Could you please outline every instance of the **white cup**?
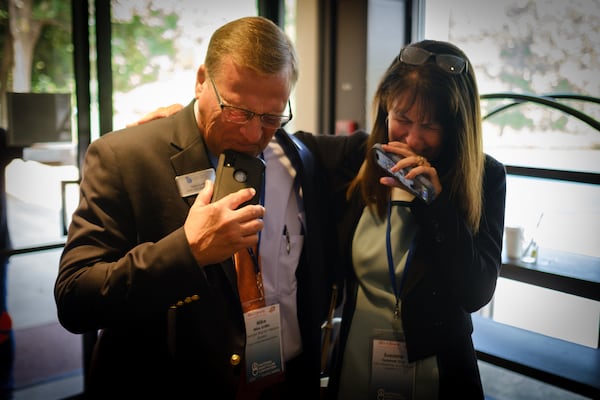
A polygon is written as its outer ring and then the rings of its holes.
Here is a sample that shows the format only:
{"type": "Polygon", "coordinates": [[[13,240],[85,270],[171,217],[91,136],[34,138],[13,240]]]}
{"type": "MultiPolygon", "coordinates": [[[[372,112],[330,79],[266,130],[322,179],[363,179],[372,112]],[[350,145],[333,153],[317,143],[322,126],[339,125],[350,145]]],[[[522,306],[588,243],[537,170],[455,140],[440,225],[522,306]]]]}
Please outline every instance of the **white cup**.
{"type": "Polygon", "coordinates": [[[506,254],[509,258],[514,259],[519,259],[523,256],[525,238],[524,235],[524,228],[520,226],[506,226],[505,229],[505,236],[504,234],[506,254]]]}

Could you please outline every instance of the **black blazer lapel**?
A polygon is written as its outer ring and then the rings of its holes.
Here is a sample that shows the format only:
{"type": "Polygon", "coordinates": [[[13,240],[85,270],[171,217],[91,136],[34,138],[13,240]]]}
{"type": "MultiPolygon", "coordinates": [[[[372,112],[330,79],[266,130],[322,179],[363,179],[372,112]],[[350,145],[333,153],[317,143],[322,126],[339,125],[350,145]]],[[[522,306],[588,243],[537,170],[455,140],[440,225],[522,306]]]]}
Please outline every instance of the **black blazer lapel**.
{"type": "MultiPolygon", "coordinates": [[[[193,100],[190,104],[174,116],[175,129],[172,137],[171,146],[180,151],[171,157],[171,162],[177,177],[179,176],[211,168],[213,168],[206,147],[196,124],[194,114],[193,100]]],[[[195,195],[184,198],[190,207],[194,203],[196,196],[195,195]]]]}
{"type": "MultiPolygon", "coordinates": [[[[175,120],[175,131],[172,139],[171,146],[181,151],[171,156],[171,163],[177,177],[194,172],[205,170],[213,167],[208,155],[208,151],[196,125],[193,108],[194,100],[182,110],[174,116],[175,120]]],[[[237,293],[237,278],[233,262],[227,260],[220,264],[231,285],[233,290],[237,293]]],[[[190,208],[192,206],[197,196],[193,195],[184,198],[190,208]]]]}

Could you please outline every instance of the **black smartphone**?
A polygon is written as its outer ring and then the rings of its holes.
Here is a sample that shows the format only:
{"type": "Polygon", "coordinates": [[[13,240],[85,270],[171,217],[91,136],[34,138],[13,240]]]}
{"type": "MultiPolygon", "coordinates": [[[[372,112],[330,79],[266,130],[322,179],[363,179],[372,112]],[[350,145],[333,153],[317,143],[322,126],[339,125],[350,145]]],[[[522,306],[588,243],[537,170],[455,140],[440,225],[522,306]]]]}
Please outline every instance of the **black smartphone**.
{"type": "Polygon", "coordinates": [[[211,202],[214,202],[229,194],[244,188],[253,187],[256,191],[255,196],[248,201],[241,204],[239,208],[249,204],[259,204],[262,189],[264,182],[265,162],[260,158],[231,150],[226,150],[219,156],[212,199],[211,202]]]}
{"type": "Polygon", "coordinates": [[[397,154],[384,151],[381,144],[377,142],[372,148],[377,163],[388,175],[395,178],[408,190],[421,200],[428,204],[434,200],[436,193],[431,181],[426,177],[422,175],[418,175],[415,179],[408,179],[404,176],[413,168],[404,168],[396,172],[389,171],[390,169],[403,157],[397,154]]]}

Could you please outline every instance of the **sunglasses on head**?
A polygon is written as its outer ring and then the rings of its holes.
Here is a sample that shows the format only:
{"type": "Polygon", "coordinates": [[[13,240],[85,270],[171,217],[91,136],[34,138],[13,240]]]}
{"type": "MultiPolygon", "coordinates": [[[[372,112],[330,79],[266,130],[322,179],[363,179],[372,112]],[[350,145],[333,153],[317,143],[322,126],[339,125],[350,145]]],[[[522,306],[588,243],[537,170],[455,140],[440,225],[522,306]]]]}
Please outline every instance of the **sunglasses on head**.
{"type": "Polygon", "coordinates": [[[419,66],[424,64],[429,61],[432,57],[437,65],[445,71],[451,74],[459,74],[467,70],[467,63],[465,59],[461,57],[449,54],[437,54],[418,47],[410,46],[402,50],[399,56],[399,61],[406,64],[419,66]]]}

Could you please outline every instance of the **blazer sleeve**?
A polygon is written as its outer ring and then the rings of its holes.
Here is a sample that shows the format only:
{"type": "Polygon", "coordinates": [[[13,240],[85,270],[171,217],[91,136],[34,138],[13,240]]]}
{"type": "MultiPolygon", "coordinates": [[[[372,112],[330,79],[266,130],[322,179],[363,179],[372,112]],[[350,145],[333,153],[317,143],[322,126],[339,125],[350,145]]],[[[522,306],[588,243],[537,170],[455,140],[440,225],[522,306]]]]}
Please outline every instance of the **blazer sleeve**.
{"type": "Polygon", "coordinates": [[[412,208],[423,231],[423,240],[426,257],[433,257],[433,262],[428,264],[438,269],[436,274],[444,284],[444,290],[450,291],[450,296],[467,312],[475,312],[490,301],[494,292],[501,265],[501,257],[505,210],[506,184],[506,173],[503,165],[491,157],[486,155],[484,178],[484,208],[478,233],[473,233],[459,213],[450,203],[443,192],[429,207],[415,202],[412,208]]]}
{"type": "MultiPolygon", "coordinates": [[[[132,181],[142,181],[145,160],[129,152],[130,161],[122,160],[125,156],[118,146],[111,139],[103,137],[90,145],[86,154],[83,177],[80,187],[80,202],[72,218],[68,239],[62,254],[54,290],[59,320],[65,328],[75,334],[140,320],[162,311],[192,291],[192,284],[202,278],[201,270],[194,260],[184,235],[181,222],[175,213],[181,213],[173,203],[170,207],[155,207],[162,198],[170,198],[159,182],[166,182],[167,176],[156,175],[156,180],[146,185],[148,193],[141,190],[132,181]],[[161,220],[175,221],[172,227],[156,233],[156,240],[145,237],[141,223],[151,225],[152,221],[147,221],[148,217],[140,217],[144,205],[166,214],[150,216],[158,226],[161,220]]],[[[144,181],[153,181],[149,176],[144,181]]],[[[134,135],[132,131],[124,135],[134,135]]]]}
{"type": "Polygon", "coordinates": [[[336,203],[336,209],[346,202],[346,190],[351,181],[355,178],[366,155],[366,146],[368,135],[365,131],[359,130],[350,135],[345,136],[329,135],[322,134],[316,135],[300,131],[295,133],[311,150],[316,157],[329,186],[329,191],[336,203]]]}

